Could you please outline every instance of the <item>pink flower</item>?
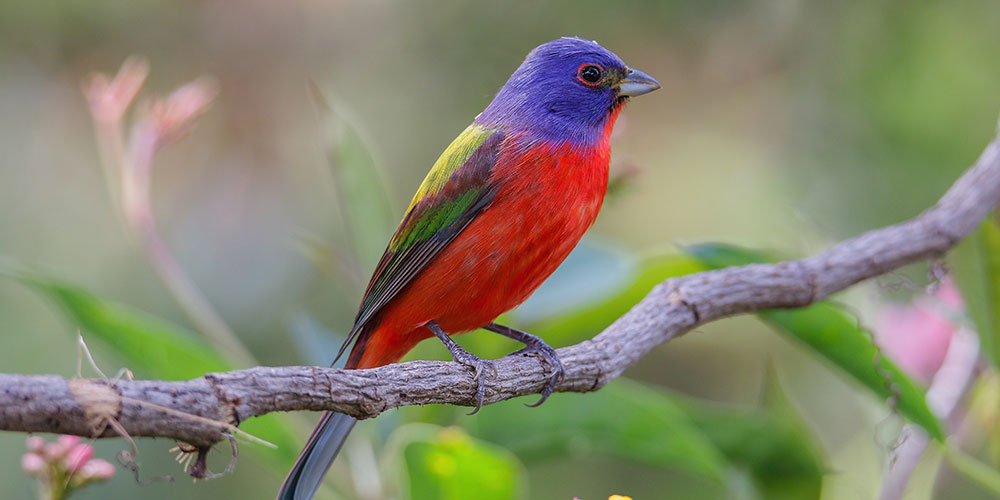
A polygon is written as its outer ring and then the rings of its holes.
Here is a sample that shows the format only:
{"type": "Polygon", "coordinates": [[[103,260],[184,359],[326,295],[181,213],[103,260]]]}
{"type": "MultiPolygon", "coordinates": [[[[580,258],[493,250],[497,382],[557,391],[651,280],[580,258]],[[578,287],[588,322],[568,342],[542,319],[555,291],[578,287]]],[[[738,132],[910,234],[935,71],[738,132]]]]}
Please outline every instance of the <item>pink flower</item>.
{"type": "Polygon", "coordinates": [[[91,445],[81,443],[70,449],[63,461],[64,466],[67,471],[71,473],[81,470],[84,465],[93,458],[93,449],[91,445]]]}
{"type": "Polygon", "coordinates": [[[886,306],[880,313],[874,332],[875,341],[885,355],[894,361],[904,370],[925,383],[929,383],[942,364],[953,335],[958,328],[953,318],[964,310],[964,303],[958,290],[950,279],[944,279],[937,290],[931,297],[922,297],[905,306],[894,305],[886,306]]]}
{"type": "Polygon", "coordinates": [[[84,85],[84,91],[94,117],[98,122],[111,123],[120,121],[141,87],[148,74],[149,68],[148,62],[141,58],[133,57],[126,60],[116,76],[112,78],[102,74],[95,74],[88,83],[84,85]]]}
{"type": "Polygon", "coordinates": [[[102,459],[95,459],[88,462],[79,470],[78,475],[85,480],[109,480],[115,475],[116,469],[112,464],[102,459]]]}
{"type": "Polygon", "coordinates": [[[71,492],[92,482],[108,480],[115,475],[115,467],[105,460],[93,458],[94,451],[92,445],[82,442],[79,436],[62,435],[55,442],[47,443],[40,437],[29,438],[26,443],[29,452],[22,456],[21,467],[26,474],[37,478],[48,495],[44,498],[64,498],[71,492]]]}
{"type": "Polygon", "coordinates": [[[42,437],[38,436],[32,436],[26,439],[26,443],[27,449],[32,452],[38,453],[42,452],[46,443],[42,437]]]}
{"type": "Polygon", "coordinates": [[[178,88],[165,98],[153,101],[140,121],[135,124],[132,137],[132,141],[144,139],[152,141],[153,148],[157,149],[176,141],[190,130],[196,118],[205,112],[217,93],[217,86],[211,79],[203,78],[189,83],[178,88]],[[148,134],[148,137],[139,138],[140,134],[148,134]]]}
{"type": "Polygon", "coordinates": [[[31,476],[40,476],[46,467],[46,462],[42,456],[36,453],[28,453],[23,455],[21,461],[22,470],[27,474],[31,476]]]}
{"type": "Polygon", "coordinates": [[[57,438],[57,443],[66,449],[67,451],[71,449],[81,442],[81,437],[74,435],[62,435],[57,438]]]}
{"type": "Polygon", "coordinates": [[[64,457],[68,450],[63,446],[57,442],[52,443],[47,443],[44,445],[42,454],[47,461],[57,461],[64,457]]]}

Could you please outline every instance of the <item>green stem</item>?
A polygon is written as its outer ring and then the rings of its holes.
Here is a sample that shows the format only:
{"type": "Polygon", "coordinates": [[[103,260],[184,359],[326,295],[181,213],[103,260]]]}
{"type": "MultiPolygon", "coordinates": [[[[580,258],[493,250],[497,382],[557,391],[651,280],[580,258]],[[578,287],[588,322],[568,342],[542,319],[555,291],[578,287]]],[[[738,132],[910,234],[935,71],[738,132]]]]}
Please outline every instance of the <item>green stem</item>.
{"type": "Polygon", "coordinates": [[[944,457],[951,467],[966,477],[987,490],[1000,497],[1000,472],[969,455],[951,446],[945,446],[944,451],[944,457]]]}

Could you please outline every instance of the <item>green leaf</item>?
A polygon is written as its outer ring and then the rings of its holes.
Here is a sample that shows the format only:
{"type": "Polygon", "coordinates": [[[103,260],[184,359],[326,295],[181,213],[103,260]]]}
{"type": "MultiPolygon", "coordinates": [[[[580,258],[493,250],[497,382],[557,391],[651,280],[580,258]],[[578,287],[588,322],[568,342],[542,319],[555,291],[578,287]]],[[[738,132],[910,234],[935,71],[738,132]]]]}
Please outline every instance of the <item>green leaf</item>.
{"type": "Polygon", "coordinates": [[[524,483],[523,467],[514,456],[502,448],[473,438],[459,428],[441,428],[425,425],[412,425],[398,430],[397,434],[407,435],[402,445],[402,455],[405,471],[409,484],[405,491],[409,500],[462,500],[473,497],[479,500],[513,500],[521,497],[524,483]]]}
{"type": "Polygon", "coordinates": [[[979,255],[982,263],[985,292],[987,321],[976,329],[980,332],[981,343],[996,367],[1000,367],[1000,214],[986,218],[979,231],[979,255]]]}
{"type": "MultiPolygon", "coordinates": [[[[4,267],[0,269],[0,276],[8,276],[35,290],[60,308],[71,323],[85,332],[85,340],[97,339],[120,355],[129,365],[129,369],[140,376],[168,380],[184,380],[199,377],[209,372],[226,371],[235,369],[205,341],[191,332],[168,321],[126,305],[100,298],[80,287],[14,268],[4,267]]],[[[278,451],[250,444],[250,450],[276,467],[284,468],[294,460],[301,441],[287,417],[273,414],[248,420],[239,426],[242,430],[278,446],[278,451]]]]}
{"type": "Polygon", "coordinates": [[[1000,221],[987,217],[978,229],[957,244],[948,256],[951,275],[959,288],[965,304],[965,311],[979,337],[981,353],[996,367],[1000,367],[1000,264],[997,252],[1000,252],[1000,229],[997,225],[1000,221]]]}
{"type": "Polygon", "coordinates": [[[704,477],[722,481],[727,463],[723,456],[692,423],[684,411],[658,391],[639,384],[617,379],[595,393],[583,395],[571,394],[560,395],[547,400],[544,412],[526,412],[519,402],[493,405],[468,424],[475,435],[500,444],[527,460],[535,460],[565,456],[573,449],[588,449],[659,468],[679,469],[704,477]]]}
{"type": "Polygon", "coordinates": [[[603,330],[631,308],[649,293],[654,286],[669,278],[701,271],[706,267],[697,260],[681,253],[647,257],[638,264],[634,280],[622,290],[609,297],[604,301],[581,310],[572,311],[541,322],[529,325],[528,330],[547,339],[569,340],[592,337],[603,330]]]}
{"type": "Polygon", "coordinates": [[[770,372],[766,379],[761,409],[753,411],[707,404],[693,399],[678,397],[679,402],[694,424],[727,458],[734,465],[748,470],[760,497],[770,500],[815,500],[820,498],[826,460],[814,436],[800,417],[782,390],[774,373],[770,372]]]}
{"type": "Polygon", "coordinates": [[[228,370],[233,368],[203,340],[189,331],[164,320],[126,305],[102,299],[79,287],[30,273],[17,273],[12,276],[22,283],[36,290],[60,308],[68,319],[86,333],[85,339],[98,338],[129,361],[131,370],[137,374],[169,380],[183,380],[202,376],[207,372],[228,370]]]}
{"type": "MultiPolygon", "coordinates": [[[[801,342],[835,365],[883,399],[894,399],[901,414],[924,428],[936,439],[943,440],[945,436],[940,423],[927,406],[924,390],[893,363],[882,355],[872,342],[869,333],[859,327],[857,319],[829,302],[821,302],[805,308],[762,311],[757,315],[779,331],[801,342]]],[[[774,260],[748,250],[724,245],[699,245],[686,250],[693,256],[712,268],[740,265],[756,262],[768,262],[774,260]]]]}
{"type": "Polygon", "coordinates": [[[826,461],[814,437],[772,382],[761,409],[740,408],[708,403],[620,378],[596,392],[587,395],[559,394],[545,402],[545,412],[526,412],[520,404],[509,402],[493,405],[465,423],[473,435],[498,443],[516,453],[528,463],[557,459],[583,450],[616,456],[628,461],[662,469],[683,471],[725,484],[731,476],[727,471],[735,467],[748,472],[756,488],[765,494],[761,498],[812,500],[818,499],[826,461]]]}

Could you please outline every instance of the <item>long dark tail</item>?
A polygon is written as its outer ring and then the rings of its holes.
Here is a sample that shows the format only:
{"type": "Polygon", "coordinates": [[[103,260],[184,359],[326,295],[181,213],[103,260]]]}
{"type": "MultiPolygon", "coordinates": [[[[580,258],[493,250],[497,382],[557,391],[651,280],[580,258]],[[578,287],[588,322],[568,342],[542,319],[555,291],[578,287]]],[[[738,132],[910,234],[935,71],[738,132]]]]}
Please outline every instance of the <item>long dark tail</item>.
{"type": "Polygon", "coordinates": [[[327,472],[356,422],[355,418],[345,414],[325,412],[313,432],[296,462],[282,484],[276,500],[311,500],[321,484],[327,472]]]}

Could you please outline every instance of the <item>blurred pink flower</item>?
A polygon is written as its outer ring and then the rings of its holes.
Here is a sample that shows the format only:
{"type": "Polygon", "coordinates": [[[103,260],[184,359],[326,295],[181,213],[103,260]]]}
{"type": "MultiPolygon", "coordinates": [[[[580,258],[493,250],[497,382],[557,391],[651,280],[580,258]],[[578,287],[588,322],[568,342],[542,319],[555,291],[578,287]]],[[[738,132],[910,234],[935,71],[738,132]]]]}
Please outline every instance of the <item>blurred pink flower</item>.
{"type": "Polygon", "coordinates": [[[66,448],[57,442],[53,443],[46,443],[43,448],[43,455],[46,460],[51,462],[59,460],[63,458],[67,450],[66,448]]]}
{"type": "Polygon", "coordinates": [[[42,437],[38,436],[33,436],[28,438],[26,444],[29,451],[37,453],[41,453],[44,449],[46,442],[42,437]]]}
{"type": "Polygon", "coordinates": [[[945,278],[932,296],[916,298],[910,305],[888,305],[880,311],[874,332],[875,341],[885,355],[900,366],[903,370],[925,383],[929,383],[943,362],[953,335],[959,327],[953,319],[965,309],[964,302],[957,288],[951,280],[945,278]]]}
{"type": "Polygon", "coordinates": [[[209,78],[202,78],[179,87],[166,97],[154,100],[144,111],[139,121],[134,125],[130,141],[136,148],[134,143],[148,141],[154,151],[178,140],[189,131],[197,117],[204,113],[218,92],[217,84],[209,78]]]}
{"type": "Polygon", "coordinates": [[[57,443],[61,446],[67,451],[71,449],[80,443],[82,439],[78,436],[74,435],[62,435],[57,438],[57,443]]]}
{"type": "Polygon", "coordinates": [[[30,476],[39,476],[46,467],[46,461],[42,456],[36,453],[28,453],[22,456],[21,465],[23,471],[30,476]]]}
{"type": "Polygon", "coordinates": [[[41,484],[46,499],[57,500],[63,499],[73,491],[93,482],[111,479],[115,473],[114,465],[104,460],[93,458],[94,451],[91,445],[83,442],[79,436],[63,435],[58,438],[56,442],[46,442],[40,437],[34,436],[27,439],[26,444],[29,452],[22,456],[21,465],[25,474],[37,478],[41,484]]]}
{"type": "Polygon", "coordinates": [[[116,471],[113,465],[107,461],[102,459],[93,459],[86,463],[80,470],[78,474],[83,478],[89,480],[107,480],[112,478],[116,471]]]}
{"type": "Polygon", "coordinates": [[[90,445],[84,444],[78,444],[68,451],[63,463],[65,470],[72,473],[80,470],[90,461],[93,456],[93,449],[90,445]]]}
{"type": "Polygon", "coordinates": [[[146,60],[136,57],[131,57],[124,62],[117,75],[112,78],[100,73],[93,75],[89,82],[84,85],[84,93],[91,108],[92,115],[98,122],[113,123],[120,121],[141,87],[149,72],[149,65],[146,60]]]}

